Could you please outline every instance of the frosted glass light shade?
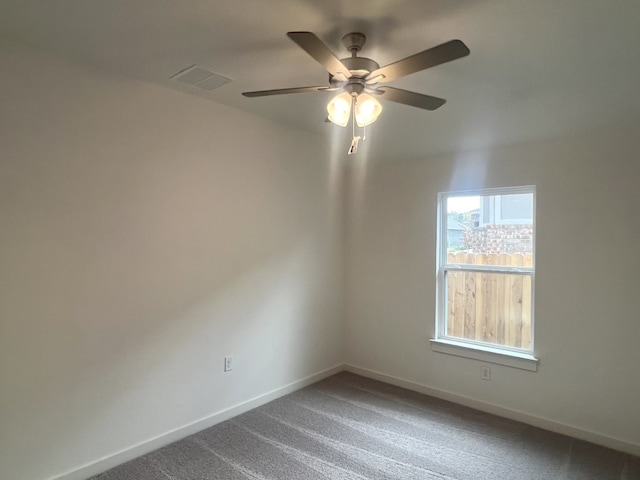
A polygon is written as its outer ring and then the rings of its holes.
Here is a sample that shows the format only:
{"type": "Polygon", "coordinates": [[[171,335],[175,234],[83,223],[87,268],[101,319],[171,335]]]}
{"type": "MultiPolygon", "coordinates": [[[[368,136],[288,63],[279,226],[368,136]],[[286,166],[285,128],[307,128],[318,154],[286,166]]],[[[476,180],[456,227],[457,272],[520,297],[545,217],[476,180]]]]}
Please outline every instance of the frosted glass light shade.
{"type": "Polygon", "coordinates": [[[348,124],[351,110],[352,98],[350,94],[345,92],[339,95],[338,95],[331,100],[327,106],[328,118],[334,124],[344,127],[348,124]]]}
{"type": "Polygon", "coordinates": [[[356,122],[359,127],[364,127],[376,121],[382,110],[381,104],[374,98],[370,94],[362,93],[356,98],[355,111],[356,122]]]}

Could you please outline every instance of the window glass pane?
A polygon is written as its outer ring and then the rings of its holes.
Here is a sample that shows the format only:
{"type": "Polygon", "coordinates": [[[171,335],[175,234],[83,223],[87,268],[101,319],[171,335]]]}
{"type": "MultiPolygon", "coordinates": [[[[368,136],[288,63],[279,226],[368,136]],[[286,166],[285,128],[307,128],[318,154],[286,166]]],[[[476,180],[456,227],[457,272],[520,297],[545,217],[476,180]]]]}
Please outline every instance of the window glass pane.
{"type": "Polygon", "coordinates": [[[513,266],[532,266],[533,242],[533,193],[526,194],[514,194],[475,196],[450,196],[446,198],[445,236],[447,249],[447,263],[513,266]]]}
{"type": "Polygon", "coordinates": [[[516,220],[522,223],[532,223],[533,202],[533,198],[532,194],[514,194],[510,195],[504,195],[500,196],[500,221],[512,220],[516,220]]]}
{"type": "Polygon", "coordinates": [[[532,298],[531,277],[526,275],[499,273],[448,271],[446,275],[446,335],[448,336],[524,349],[531,349],[531,302],[532,298]]]}

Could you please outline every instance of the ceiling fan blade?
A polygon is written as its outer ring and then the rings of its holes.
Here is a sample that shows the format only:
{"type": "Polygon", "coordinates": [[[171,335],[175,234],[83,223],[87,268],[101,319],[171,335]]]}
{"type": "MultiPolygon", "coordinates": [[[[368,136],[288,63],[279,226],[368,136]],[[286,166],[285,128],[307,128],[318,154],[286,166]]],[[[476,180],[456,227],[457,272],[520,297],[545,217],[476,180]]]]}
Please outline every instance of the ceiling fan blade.
{"type": "Polygon", "coordinates": [[[384,92],[381,99],[390,101],[428,110],[434,110],[446,103],[446,100],[441,98],[425,95],[405,90],[385,86],[378,88],[378,90],[384,92]]]}
{"type": "Polygon", "coordinates": [[[334,91],[338,89],[336,88],[320,86],[310,86],[308,87],[300,87],[280,89],[259,91],[243,92],[242,95],[249,97],[257,97],[275,95],[298,93],[314,92],[321,91],[334,91]]]}
{"type": "Polygon", "coordinates": [[[342,76],[346,78],[351,78],[351,73],[349,70],[316,35],[310,32],[287,32],[288,37],[304,50],[330,73],[335,76],[342,76]]]}
{"type": "Polygon", "coordinates": [[[418,53],[373,71],[364,79],[369,83],[380,82],[388,82],[415,72],[439,65],[468,55],[470,51],[466,45],[460,40],[452,40],[450,41],[418,53]]]}

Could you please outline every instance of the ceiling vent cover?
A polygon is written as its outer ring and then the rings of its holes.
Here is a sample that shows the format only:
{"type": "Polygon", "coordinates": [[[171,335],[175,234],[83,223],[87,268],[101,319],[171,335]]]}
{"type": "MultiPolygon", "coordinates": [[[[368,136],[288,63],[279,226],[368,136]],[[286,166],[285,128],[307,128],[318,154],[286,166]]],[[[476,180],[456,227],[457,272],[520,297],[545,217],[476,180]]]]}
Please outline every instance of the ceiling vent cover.
{"type": "Polygon", "coordinates": [[[232,81],[231,79],[215,73],[197,65],[193,65],[172,76],[171,79],[204,90],[211,91],[224,85],[232,81]]]}

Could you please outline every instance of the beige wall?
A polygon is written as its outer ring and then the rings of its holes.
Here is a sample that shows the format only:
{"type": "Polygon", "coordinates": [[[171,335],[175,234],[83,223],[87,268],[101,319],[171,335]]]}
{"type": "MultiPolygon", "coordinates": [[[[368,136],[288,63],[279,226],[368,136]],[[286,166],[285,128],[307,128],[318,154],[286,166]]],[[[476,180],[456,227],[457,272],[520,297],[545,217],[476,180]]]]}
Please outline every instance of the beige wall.
{"type": "Polygon", "coordinates": [[[640,453],[640,319],[638,297],[640,270],[640,195],[640,164],[638,152],[638,127],[620,132],[601,132],[576,138],[448,155],[419,161],[396,161],[363,163],[349,172],[349,204],[347,220],[347,268],[346,351],[349,364],[424,386],[459,399],[472,399],[472,404],[485,407],[493,405],[568,426],[631,445],[640,453]],[[436,195],[441,191],[515,185],[537,185],[537,258],[535,312],[536,355],[541,359],[537,373],[493,365],[491,382],[481,380],[478,361],[432,352],[429,343],[434,331],[435,287],[436,195]]]}
{"type": "Polygon", "coordinates": [[[342,363],[340,196],[319,139],[195,97],[106,74],[29,50],[1,45],[0,58],[4,72],[0,79],[0,374],[0,477],[9,480],[40,480],[61,474],[342,363]],[[234,355],[233,372],[223,374],[223,356],[234,355]]]}

